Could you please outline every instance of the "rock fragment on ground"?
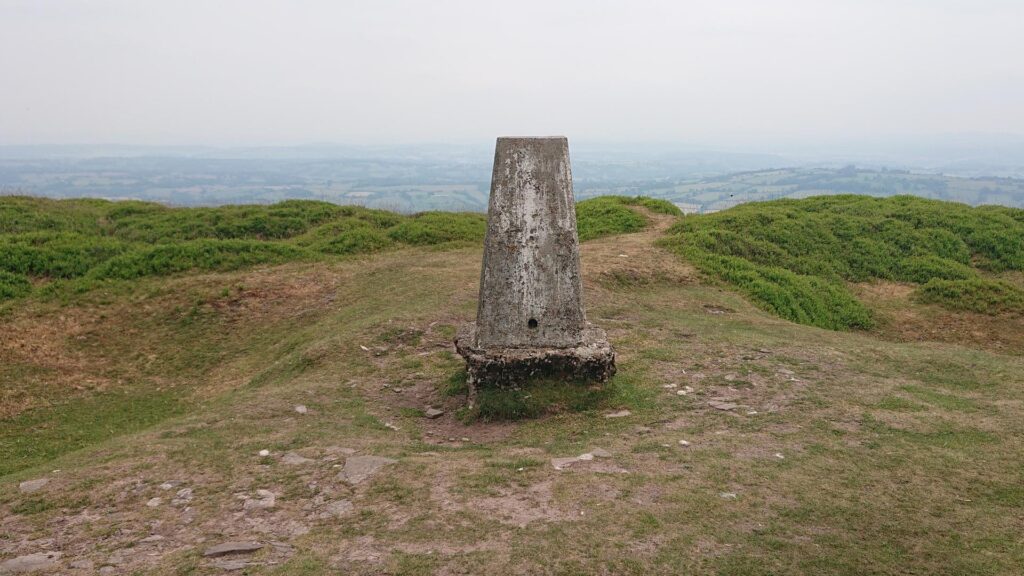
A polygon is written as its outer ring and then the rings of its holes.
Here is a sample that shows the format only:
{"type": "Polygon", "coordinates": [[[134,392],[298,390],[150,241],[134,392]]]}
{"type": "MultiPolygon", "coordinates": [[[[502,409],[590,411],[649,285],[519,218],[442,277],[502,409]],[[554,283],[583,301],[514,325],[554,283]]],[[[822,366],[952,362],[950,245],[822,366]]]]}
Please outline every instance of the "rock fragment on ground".
{"type": "Polygon", "coordinates": [[[260,542],[244,541],[228,541],[208,548],[203,552],[203,556],[210,558],[220,557],[231,554],[245,554],[252,553],[264,547],[260,542]]]}
{"type": "Polygon", "coordinates": [[[20,556],[1,562],[0,563],[0,575],[28,574],[34,572],[53,570],[57,568],[61,557],[61,552],[49,551],[20,556]]]}
{"type": "Polygon", "coordinates": [[[350,514],[354,509],[353,504],[347,500],[339,500],[333,502],[327,503],[319,515],[320,518],[337,518],[350,514]]]}
{"type": "Polygon", "coordinates": [[[183,488],[177,491],[176,496],[171,502],[172,505],[178,506],[186,504],[190,502],[193,498],[193,488],[183,488]]]}
{"type": "Polygon", "coordinates": [[[69,565],[70,568],[78,570],[94,570],[94,564],[92,560],[86,559],[77,559],[70,562],[69,565]]]}
{"type": "Polygon", "coordinates": [[[631,415],[631,411],[623,409],[625,410],[621,410],[605,414],[604,417],[607,418],[619,418],[626,417],[631,415]]]}
{"type": "Polygon", "coordinates": [[[608,451],[602,448],[598,448],[591,449],[590,454],[597,458],[611,458],[612,454],[608,451]]]}
{"type": "Polygon", "coordinates": [[[438,418],[446,413],[442,410],[431,407],[425,410],[424,415],[429,419],[434,419],[438,418]]]}
{"type": "Polygon", "coordinates": [[[716,400],[712,400],[708,402],[709,406],[716,409],[724,411],[730,411],[735,409],[739,407],[739,405],[731,402],[716,400]]]}
{"type": "Polygon", "coordinates": [[[555,470],[562,470],[576,463],[591,461],[598,457],[598,451],[602,454],[600,458],[610,457],[611,454],[599,448],[594,451],[581,454],[579,456],[573,457],[551,458],[551,464],[555,470]]]}
{"type": "Polygon", "coordinates": [[[283,464],[290,465],[301,465],[311,463],[315,461],[313,460],[302,456],[294,452],[288,452],[282,457],[281,461],[283,464]]]}
{"type": "Polygon", "coordinates": [[[295,412],[301,414],[307,414],[308,412],[308,408],[304,405],[297,405],[293,408],[295,412]]]}
{"type": "Polygon", "coordinates": [[[146,506],[152,508],[158,507],[163,503],[163,499],[160,497],[155,497],[150,499],[146,502],[146,506]]]}
{"type": "Polygon", "coordinates": [[[24,481],[19,484],[19,492],[28,494],[36,492],[44,487],[49,482],[49,478],[41,478],[37,479],[24,481]]]}
{"type": "Polygon", "coordinates": [[[566,468],[579,461],[577,457],[562,457],[560,458],[552,458],[551,461],[552,467],[556,470],[562,470],[566,468]]]}
{"type": "Polygon", "coordinates": [[[257,498],[247,498],[245,501],[243,506],[245,510],[255,510],[270,509],[274,507],[276,503],[276,496],[272,491],[261,489],[256,491],[257,498]]]}
{"type": "Polygon", "coordinates": [[[345,465],[339,475],[339,478],[351,485],[358,484],[378,473],[384,467],[396,463],[396,460],[389,458],[377,456],[353,456],[346,459],[345,465]]]}

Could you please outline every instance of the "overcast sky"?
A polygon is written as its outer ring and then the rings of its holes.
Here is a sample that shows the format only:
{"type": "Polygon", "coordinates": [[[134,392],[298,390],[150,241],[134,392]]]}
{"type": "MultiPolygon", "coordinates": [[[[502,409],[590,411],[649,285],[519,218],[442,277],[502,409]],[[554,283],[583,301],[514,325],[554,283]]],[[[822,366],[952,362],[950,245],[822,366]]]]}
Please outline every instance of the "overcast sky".
{"type": "Polygon", "coordinates": [[[89,143],[255,145],[331,142],[342,143],[467,142],[507,135],[561,134],[588,140],[738,143],[787,138],[811,140],[959,133],[1024,134],[1024,0],[737,0],[675,1],[523,0],[278,0],[0,0],[0,144],[89,143]]]}

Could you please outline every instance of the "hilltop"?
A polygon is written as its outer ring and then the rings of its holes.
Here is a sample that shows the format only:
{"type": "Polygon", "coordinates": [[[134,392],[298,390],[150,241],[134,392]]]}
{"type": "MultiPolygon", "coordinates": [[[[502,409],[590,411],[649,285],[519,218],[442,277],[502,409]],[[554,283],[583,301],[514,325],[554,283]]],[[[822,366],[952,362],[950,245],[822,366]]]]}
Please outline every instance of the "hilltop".
{"type": "Polygon", "coordinates": [[[682,217],[670,204],[644,198],[598,198],[577,204],[588,318],[606,329],[619,354],[619,372],[606,389],[568,391],[540,410],[532,397],[511,399],[537,418],[517,422],[465,410],[462,364],[450,347],[455,328],[475,314],[484,221],[480,214],[400,214],[314,202],[193,209],[89,200],[0,199],[0,449],[0,560],[56,549],[64,573],[201,574],[243,567],[250,574],[522,574],[864,574],[1015,574],[1024,560],[1020,543],[1024,440],[1024,315],[1021,310],[1024,211],[909,199],[844,196],[752,204],[710,215],[682,217]],[[227,541],[256,542],[252,552],[206,558],[203,551],[227,541]],[[445,410],[438,419],[424,417],[429,405],[445,410]]]}

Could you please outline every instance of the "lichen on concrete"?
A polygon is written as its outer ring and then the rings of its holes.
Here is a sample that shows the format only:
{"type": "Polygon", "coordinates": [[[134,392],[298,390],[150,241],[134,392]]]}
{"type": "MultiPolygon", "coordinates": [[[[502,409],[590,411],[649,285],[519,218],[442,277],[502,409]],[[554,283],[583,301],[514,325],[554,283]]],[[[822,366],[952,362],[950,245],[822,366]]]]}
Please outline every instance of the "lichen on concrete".
{"type": "Polygon", "coordinates": [[[575,209],[567,139],[563,137],[541,138],[499,138],[496,147],[488,213],[477,322],[463,327],[456,338],[456,349],[466,359],[471,386],[516,386],[535,376],[554,376],[580,380],[603,381],[615,373],[614,353],[603,331],[585,321],[575,209]]]}

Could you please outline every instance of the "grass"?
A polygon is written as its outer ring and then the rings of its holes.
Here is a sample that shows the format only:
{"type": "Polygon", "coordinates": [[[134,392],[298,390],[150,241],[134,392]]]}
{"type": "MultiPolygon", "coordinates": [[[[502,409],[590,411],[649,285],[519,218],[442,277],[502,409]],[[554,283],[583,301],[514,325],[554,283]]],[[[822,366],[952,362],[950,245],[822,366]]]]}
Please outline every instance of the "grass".
{"type": "Polygon", "coordinates": [[[591,200],[587,203],[577,205],[577,223],[579,239],[584,241],[612,234],[633,232],[641,230],[646,226],[647,222],[643,216],[627,207],[612,197],[600,197],[591,200]]]}
{"type": "Polygon", "coordinates": [[[991,314],[1007,312],[1024,313],[1024,288],[991,277],[995,274],[1024,269],[1024,222],[1021,210],[989,206],[977,207],[905,196],[878,198],[846,195],[745,204],[718,213],[686,217],[673,227],[662,244],[685,256],[702,271],[737,288],[759,306],[791,321],[836,330],[870,328],[874,322],[871,311],[853,296],[845,283],[883,280],[921,284],[919,300],[956,310],[966,309],[991,314]]]}
{"type": "MultiPolygon", "coordinates": [[[[0,508],[5,560],[48,539],[60,540],[65,563],[85,558],[102,567],[119,550],[145,550],[124,556],[123,572],[164,576],[210,571],[202,548],[224,540],[253,539],[266,543],[247,574],[596,574],[1019,574],[1024,437],[1024,362],[1019,355],[949,343],[884,341],[871,332],[829,331],[781,320],[746,303],[740,295],[700,280],[627,285],[599,282],[607,270],[631,267],[644,276],[677,264],[675,255],[651,248],[648,258],[617,258],[623,238],[604,238],[581,246],[589,318],[610,332],[619,370],[610,388],[534,389],[560,409],[530,420],[455,420],[465,401],[465,372],[450,350],[454,327],[474,317],[480,248],[384,250],[370,258],[319,258],[197,275],[186,272],[124,280],[123,290],[105,284],[66,304],[35,297],[18,300],[0,319],[0,369],[4,396],[17,389],[42,400],[0,421],[0,508]],[[362,484],[350,487],[337,476],[349,451],[399,460],[362,484]],[[245,511],[239,498],[265,488],[278,494],[274,510],[245,511]],[[554,470],[550,459],[577,456],[601,447],[612,455],[554,470]],[[319,517],[328,502],[348,500],[354,509],[342,518],[319,517]],[[50,477],[42,491],[23,495],[19,481],[50,477]],[[169,503],[178,488],[195,489],[189,508],[169,503]],[[723,396],[741,406],[731,411],[713,410],[707,402],[723,396]],[[280,458],[292,450],[312,460],[293,467],[280,458]],[[428,404],[444,408],[446,415],[432,421],[421,414],[428,404]],[[153,530],[166,537],[158,544],[140,544],[153,530]],[[616,419],[604,415],[623,408],[632,413],[616,419]]],[[[496,417],[538,409],[520,392],[490,403],[496,417]]],[[[320,240],[313,226],[285,243],[305,251],[320,240]]],[[[85,204],[75,209],[102,212],[104,206],[85,204]]]]}
{"type": "Polygon", "coordinates": [[[582,383],[542,379],[534,379],[520,388],[510,389],[496,389],[488,388],[480,389],[477,393],[475,411],[469,415],[468,420],[497,421],[519,420],[564,412],[578,412],[597,409],[607,405],[615,395],[617,383],[613,381],[608,386],[594,386],[582,383]]]}
{"type": "MultiPolygon", "coordinates": [[[[123,281],[149,276],[165,276],[196,272],[226,271],[261,265],[375,253],[404,247],[433,246],[448,249],[482,242],[486,222],[482,214],[437,212],[402,215],[386,211],[312,201],[290,200],[267,206],[225,206],[214,208],[172,208],[152,203],[87,200],[55,200],[25,197],[4,197],[0,199],[0,301],[24,297],[33,291],[33,283],[43,286],[42,294],[69,292],[59,281],[69,281],[70,293],[83,293],[105,286],[111,280],[123,281]]],[[[646,218],[626,206],[638,206],[669,215],[679,211],[669,202],[647,198],[607,197],[583,201],[577,207],[581,240],[640,230],[648,225],[646,218]]]]}
{"type": "Polygon", "coordinates": [[[950,309],[960,311],[971,311],[991,315],[1006,313],[1021,313],[1024,309],[1024,291],[1010,283],[974,278],[952,280],[933,278],[919,288],[918,298],[921,302],[939,304],[950,309]]]}
{"type": "Polygon", "coordinates": [[[0,477],[53,459],[61,455],[125,434],[144,429],[171,416],[183,414],[186,409],[185,403],[172,391],[134,390],[130,392],[97,394],[88,398],[22,413],[9,419],[0,420],[0,477]]]}

